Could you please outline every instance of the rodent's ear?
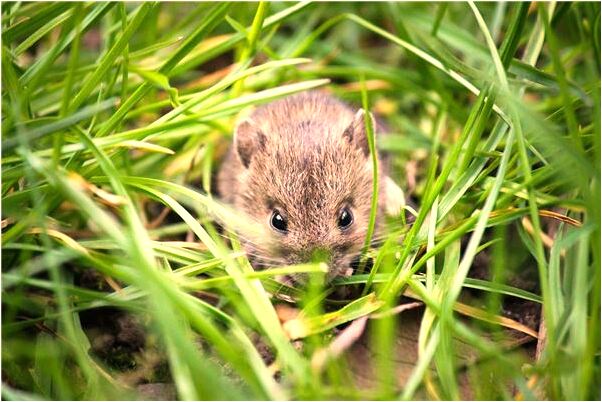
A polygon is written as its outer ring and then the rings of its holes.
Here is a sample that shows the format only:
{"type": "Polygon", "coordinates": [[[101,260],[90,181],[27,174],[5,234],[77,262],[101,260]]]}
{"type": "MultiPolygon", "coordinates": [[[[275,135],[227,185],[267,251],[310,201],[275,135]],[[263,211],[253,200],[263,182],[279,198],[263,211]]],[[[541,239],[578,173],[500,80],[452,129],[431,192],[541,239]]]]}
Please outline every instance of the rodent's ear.
{"type": "Polygon", "coordinates": [[[248,169],[252,157],[256,152],[262,150],[265,146],[266,136],[251,120],[247,119],[239,123],[235,131],[234,142],[235,148],[240,159],[244,167],[248,169]]]}
{"type": "MultiPolygon", "coordinates": [[[[360,109],[355,115],[351,123],[344,132],[344,137],[348,139],[350,143],[358,147],[364,154],[364,155],[368,156],[370,152],[369,149],[365,123],[364,118],[366,113],[364,109],[360,109]]],[[[377,129],[376,128],[374,119],[371,113],[368,113],[368,115],[371,120],[373,130],[377,129]]]]}

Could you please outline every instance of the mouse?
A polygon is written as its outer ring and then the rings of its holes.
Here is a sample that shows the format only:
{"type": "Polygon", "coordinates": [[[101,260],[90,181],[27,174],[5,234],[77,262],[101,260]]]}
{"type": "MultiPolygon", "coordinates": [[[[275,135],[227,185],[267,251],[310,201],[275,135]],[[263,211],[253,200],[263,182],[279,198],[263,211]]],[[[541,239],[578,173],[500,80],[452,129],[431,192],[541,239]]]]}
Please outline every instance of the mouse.
{"type": "MultiPolygon", "coordinates": [[[[377,136],[380,127],[369,112],[354,108],[325,92],[311,91],[289,96],[258,107],[236,125],[231,146],[219,169],[217,177],[217,191],[222,200],[251,221],[258,229],[245,233],[242,229],[237,234],[254,269],[321,261],[328,266],[326,277],[328,281],[340,276],[347,276],[353,274],[352,263],[362,250],[368,232],[373,188],[373,163],[366,132],[365,116],[371,120],[377,136]]],[[[378,198],[374,233],[378,232],[386,209],[401,209],[403,202],[403,193],[387,175],[382,158],[375,149],[378,169],[378,198]],[[386,201],[393,198],[393,207],[386,201]]],[[[303,283],[304,275],[295,275],[291,280],[303,283]]]]}

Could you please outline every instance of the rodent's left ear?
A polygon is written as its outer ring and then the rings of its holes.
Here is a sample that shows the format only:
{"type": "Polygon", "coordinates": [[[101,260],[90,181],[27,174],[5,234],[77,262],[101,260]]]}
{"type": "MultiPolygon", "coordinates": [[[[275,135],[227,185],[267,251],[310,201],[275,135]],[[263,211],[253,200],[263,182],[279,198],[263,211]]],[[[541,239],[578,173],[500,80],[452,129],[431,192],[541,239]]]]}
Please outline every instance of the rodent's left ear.
{"type": "MultiPolygon", "coordinates": [[[[366,129],[365,118],[366,113],[364,109],[360,109],[355,115],[352,122],[345,130],[343,136],[348,139],[350,143],[358,147],[364,154],[364,155],[368,156],[370,152],[369,149],[366,129]]],[[[373,129],[373,133],[376,128],[374,118],[371,113],[368,113],[368,116],[371,121],[373,129]]]]}
{"type": "Polygon", "coordinates": [[[246,119],[239,123],[235,131],[234,142],[235,148],[240,159],[245,168],[248,168],[252,157],[256,152],[261,150],[265,147],[266,137],[264,133],[257,127],[253,121],[246,119]]]}

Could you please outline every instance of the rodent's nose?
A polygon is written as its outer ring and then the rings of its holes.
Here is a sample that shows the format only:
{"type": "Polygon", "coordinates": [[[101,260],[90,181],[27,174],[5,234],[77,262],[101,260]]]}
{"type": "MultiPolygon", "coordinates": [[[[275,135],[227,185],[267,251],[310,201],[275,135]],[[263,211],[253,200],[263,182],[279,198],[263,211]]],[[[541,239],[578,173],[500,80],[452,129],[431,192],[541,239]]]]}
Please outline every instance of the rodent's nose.
{"type": "Polygon", "coordinates": [[[329,263],[332,257],[332,251],[324,247],[311,247],[298,252],[298,255],[301,260],[305,262],[318,263],[322,262],[329,263]]]}

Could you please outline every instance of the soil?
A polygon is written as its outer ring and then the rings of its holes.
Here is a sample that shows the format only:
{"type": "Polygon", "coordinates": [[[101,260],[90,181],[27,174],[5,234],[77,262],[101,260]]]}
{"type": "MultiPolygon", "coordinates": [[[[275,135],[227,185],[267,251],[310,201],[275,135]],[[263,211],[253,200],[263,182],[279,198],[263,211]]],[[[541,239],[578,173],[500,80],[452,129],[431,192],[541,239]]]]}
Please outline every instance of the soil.
{"type": "MultiPolygon", "coordinates": [[[[102,308],[88,311],[82,315],[82,325],[91,343],[90,353],[115,373],[120,380],[136,390],[140,398],[146,400],[173,400],[177,397],[174,385],[171,379],[165,355],[160,352],[156,341],[149,342],[146,330],[140,319],[129,313],[112,308],[102,308]]],[[[397,335],[393,352],[389,358],[395,368],[396,388],[401,390],[411,374],[418,357],[418,334],[424,309],[420,307],[405,311],[397,316],[397,335]]],[[[380,359],[378,348],[371,341],[370,336],[373,320],[369,320],[367,328],[361,336],[344,354],[352,373],[357,387],[367,390],[375,390],[380,380],[378,371],[375,365],[380,359]]],[[[453,348],[460,366],[458,378],[461,386],[460,390],[462,399],[473,399],[470,383],[474,372],[473,368],[479,365],[479,355],[472,346],[455,339],[453,348]]],[[[503,331],[505,338],[512,347],[521,349],[525,358],[533,358],[535,349],[535,340],[515,331],[503,331]]],[[[513,309],[511,313],[532,328],[537,328],[532,325],[539,313],[531,311],[526,304],[511,303],[513,309]],[[521,317],[521,311],[533,319],[521,317]]],[[[274,360],[274,356],[263,337],[256,335],[251,337],[266,364],[271,364],[274,360]]],[[[420,399],[431,399],[424,389],[419,389],[414,397],[420,399]]],[[[227,375],[231,374],[229,368],[225,367],[223,374],[227,375]]],[[[342,326],[335,331],[341,331],[346,326],[342,326]]],[[[431,368],[432,376],[436,372],[431,368]]],[[[209,359],[217,361],[214,356],[209,359]]],[[[276,373],[277,380],[280,373],[276,373]]]]}

